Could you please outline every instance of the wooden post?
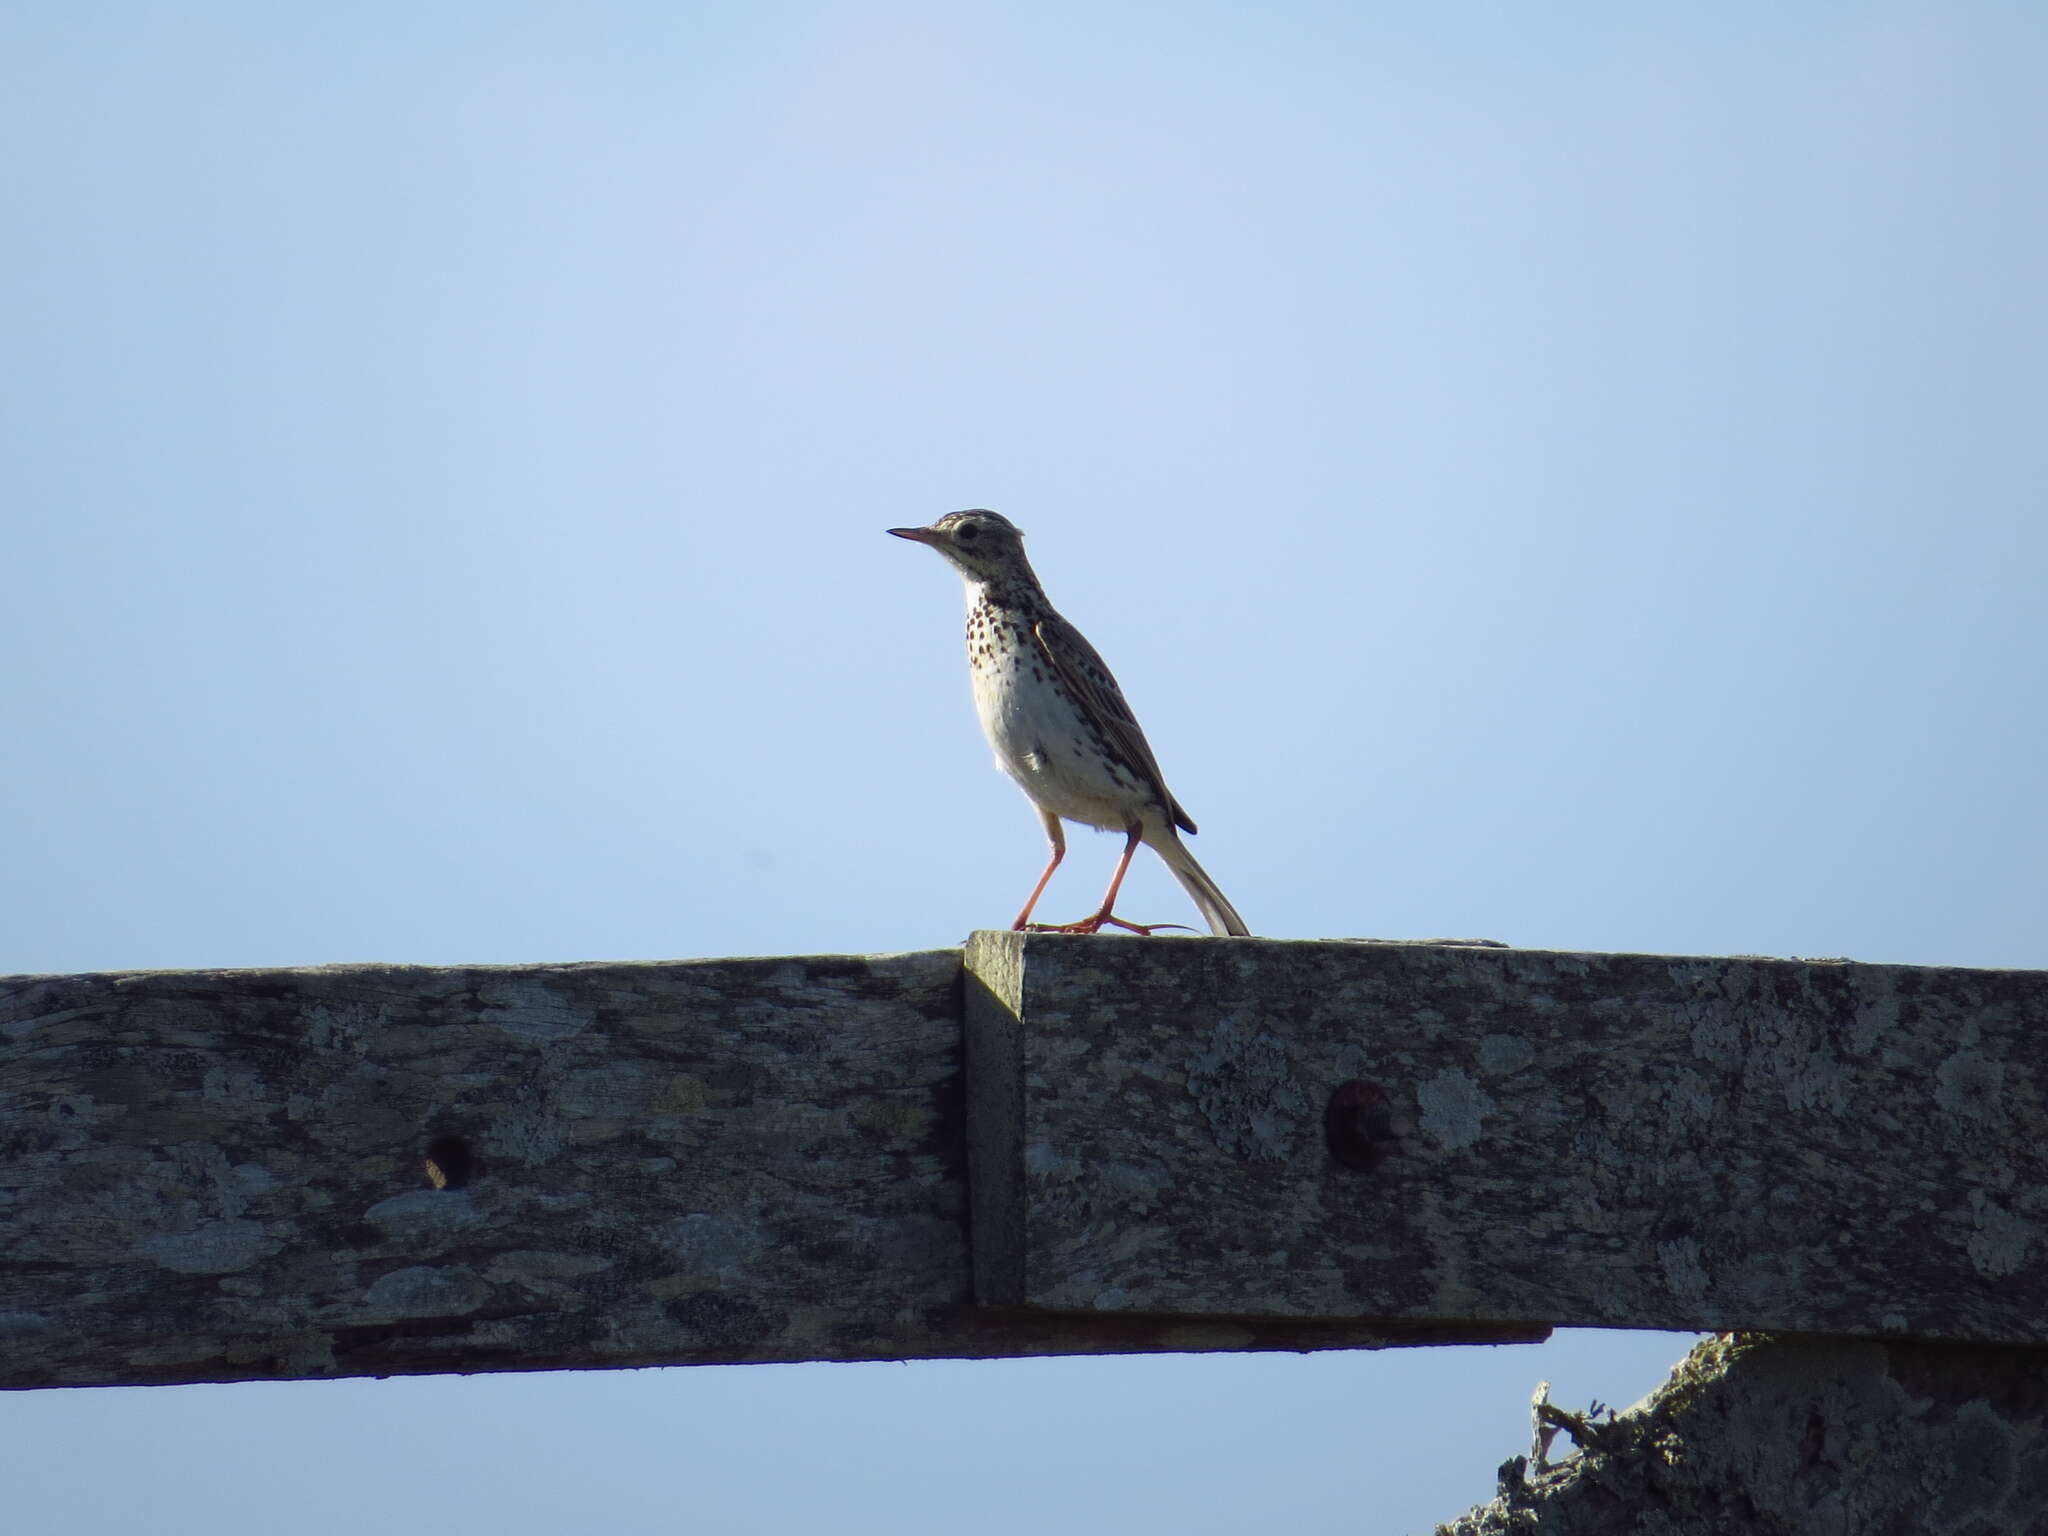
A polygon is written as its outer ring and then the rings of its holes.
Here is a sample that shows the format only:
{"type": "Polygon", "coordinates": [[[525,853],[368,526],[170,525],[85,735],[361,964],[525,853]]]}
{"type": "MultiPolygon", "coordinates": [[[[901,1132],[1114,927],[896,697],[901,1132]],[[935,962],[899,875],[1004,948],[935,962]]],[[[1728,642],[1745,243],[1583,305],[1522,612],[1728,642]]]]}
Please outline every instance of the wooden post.
{"type": "Polygon", "coordinates": [[[1676,1536],[1803,1536],[1847,1532],[1863,1536],[1915,1536],[1924,1532],[2040,1533],[2048,1530],[2048,1351],[1953,1344],[1743,1336],[1702,1342],[1644,1402],[1610,1419],[1549,1411],[1548,1427],[1569,1424],[1553,1448],[1568,1451],[1547,1468],[1520,1454],[1501,1466],[1497,1498],[1438,1529],[1439,1536],[1631,1536],[1651,1530],[1676,1536]]]}

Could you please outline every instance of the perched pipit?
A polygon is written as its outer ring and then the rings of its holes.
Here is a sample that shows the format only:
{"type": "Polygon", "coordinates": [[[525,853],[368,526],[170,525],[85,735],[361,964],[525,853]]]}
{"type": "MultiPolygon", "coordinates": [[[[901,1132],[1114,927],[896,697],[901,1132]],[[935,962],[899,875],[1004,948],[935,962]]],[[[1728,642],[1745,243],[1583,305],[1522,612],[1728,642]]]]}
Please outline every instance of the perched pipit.
{"type": "Polygon", "coordinates": [[[962,573],[968,597],[967,645],[976,710],[999,765],[1016,781],[1039,810],[1051,845],[1051,858],[1012,927],[1017,930],[1094,933],[1107,924],[1145,935],[1168,924],[1138,925],[1112,916],[1115,899],[1138,843],[1151,845],[1196,904],[1216,935],[1248,935],[1244,921],[1181,842],[1176,828],[1193,833],[1197,827],[1168,791],[1154,757],[1111,672],[1088,641],[1051,607],[1024,553],[1021,532],[1002,515],[979,509],[951,513],[927,528],[895,528],[888,533],[932,546],[962,573]],[[1031,924],[1031,912],[1066,851],[1061,819],[1125,832],[1128,840],[1099,912],[1079,922],[1061,925],[1031,924]]]}

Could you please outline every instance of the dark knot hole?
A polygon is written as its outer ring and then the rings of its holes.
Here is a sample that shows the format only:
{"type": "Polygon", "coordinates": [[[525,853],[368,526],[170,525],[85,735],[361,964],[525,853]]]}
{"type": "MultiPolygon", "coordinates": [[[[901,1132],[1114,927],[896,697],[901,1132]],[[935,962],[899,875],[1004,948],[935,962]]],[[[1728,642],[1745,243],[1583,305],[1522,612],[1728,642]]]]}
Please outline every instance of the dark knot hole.
{"type": "Polygon", "coordinates": [[[430,1141],[425,1154],[425,1170],[428,1181],[435,1190],[462,1189],[480,1174],[480,1163],[466,1138],[458,1136],[439,1136],[430,1141]]]}

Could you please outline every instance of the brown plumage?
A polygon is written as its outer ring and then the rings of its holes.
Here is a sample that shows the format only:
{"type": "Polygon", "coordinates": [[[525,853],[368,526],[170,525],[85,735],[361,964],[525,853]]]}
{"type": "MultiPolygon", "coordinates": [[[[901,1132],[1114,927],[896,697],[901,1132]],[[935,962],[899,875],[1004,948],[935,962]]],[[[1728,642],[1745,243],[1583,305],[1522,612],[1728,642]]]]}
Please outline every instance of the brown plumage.
{"type": "Polygon", "coordinates": [[[959,570],[967,585],[969,662],[977,711],[1000,766],[1021,786],[1040,812],[1053,853],[1013,928],[1094,933],[1107,924],[1143,933],[1165,925],[1137,925],[1112,916],[1114,900],[1139,841],[1152,847],[1197,905],[1215,935],[1246,935],[1244,921],[1181,842],[1178,831],[1195,832],[1195,824],[1169,791],[1155,757],[1111,672],[1091,644],[1050,605],[1025,555],[1020,530],[999,514],[979,509],[950,514],[926,528],[887,530],[900,537],[931,545],[959,570]],[[1077,924],[1032,925],[1029,915],[1065,852],[1062,819],[1125,832],[1127,843],[1100,910],[1077,924]]]}

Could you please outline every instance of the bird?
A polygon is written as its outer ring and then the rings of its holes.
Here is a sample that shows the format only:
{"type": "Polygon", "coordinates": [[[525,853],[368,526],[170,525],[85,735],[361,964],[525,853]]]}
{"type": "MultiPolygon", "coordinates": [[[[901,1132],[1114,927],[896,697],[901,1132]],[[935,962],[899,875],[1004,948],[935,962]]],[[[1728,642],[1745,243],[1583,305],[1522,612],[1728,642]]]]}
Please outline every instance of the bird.
{"type": "Polygon", "coordinates": [[[1013,924],[1012,930],[1093,934],[1107,926],[1145,935],[1176,924],[1135,924],[1112,915],[1115,901],[1138,844],[1150,845],[1192,899],[1215,936],[1249,936],[1245,922],[1179,838],[1197,827],[1166,787],[1160,768],[1124,695],[1098,652],[1050,603],[1024,552],[1022,532],[1005,517],[979,508],[949,513],[927,527],[886,529],[890,535],[930,546],[958,570],[965,581],[968,611],[966,641],[976,711],[999,766],[1019,785],[1039,813],[1050,845],[1050,859],[1013,924]],[[1032,924],[1031,914],[1066,852],[1062,820],[1125,833],[1126,843],[1099,911],[1074,924],[1032,924]]]}

